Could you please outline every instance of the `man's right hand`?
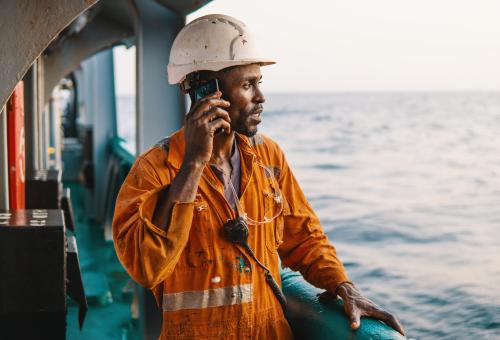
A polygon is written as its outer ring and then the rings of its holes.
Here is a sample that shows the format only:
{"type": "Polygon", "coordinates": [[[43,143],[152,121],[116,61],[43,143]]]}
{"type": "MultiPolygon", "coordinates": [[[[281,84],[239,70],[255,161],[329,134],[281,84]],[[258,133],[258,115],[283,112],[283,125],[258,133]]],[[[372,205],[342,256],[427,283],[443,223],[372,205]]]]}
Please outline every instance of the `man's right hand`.
{"type": "Polygon", "coordinates": [[[222,92],[217,92],[202,99],[193,105],[185,120],[185,154],[183,164],[179,172],[173,180],[165,194],[159,197],[152,219],[153,223],[164,230],[168,229],[172,207],[174,206],[174,202],[193,202],[197,191],[199,181],[205,164],[209,162],[212,154],[213,146],[213,139],[217,129],[223,128],[228,135],[231,131],[229,113],[223,109],[229,107],[230,103],[220,98],[222,92]]]}
{"type": "Polygon", "coordinates": [[[224,130],[226,134],[231,134],[231,128],[230,124],[231,120],[227,111],[223,109],[231,106],[228,101],[221,99],[222,92],[218,91],[203,98],[193,105],[185,119],[185,144],[186,146],[184,160],[185,163],[194,162],[201,164],[207,164],[211,158],[213,147],[213,139],[216,131],[220,128],[224,130]]]}

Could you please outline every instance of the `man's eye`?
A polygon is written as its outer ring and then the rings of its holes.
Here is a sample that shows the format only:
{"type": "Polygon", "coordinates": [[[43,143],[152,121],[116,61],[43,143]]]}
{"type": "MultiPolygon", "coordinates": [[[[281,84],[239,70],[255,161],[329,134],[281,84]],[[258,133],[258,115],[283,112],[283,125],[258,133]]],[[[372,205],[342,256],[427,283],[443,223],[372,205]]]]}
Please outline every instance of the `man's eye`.
{"type": "Polygon", "coordinates": [[[251,84],[247,82],[248,83],[244,83],[243,86],[243,88],[248,89],[251,87],[251,84]]]}

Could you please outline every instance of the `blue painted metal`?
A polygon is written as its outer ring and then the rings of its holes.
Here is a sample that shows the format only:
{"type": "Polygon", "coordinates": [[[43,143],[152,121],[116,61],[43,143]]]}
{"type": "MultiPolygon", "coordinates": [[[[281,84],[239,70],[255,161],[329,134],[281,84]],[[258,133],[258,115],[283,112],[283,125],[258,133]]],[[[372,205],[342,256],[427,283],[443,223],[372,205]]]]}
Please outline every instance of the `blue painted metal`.
{"type": "Polygon", "coordinates": [[[135,157],[132,155],[127,147],[127,143],[124,139],[117,137],[112,139],[111,139],[109,143],[110,147],[110,151],[123,162],[128,165],[129,169],[132,166],[135,161],[135,157]]]}
{"type": "Polygon", "coordinates": [[[166,66],[168,62],[171,46],[176,35],[185,24],[185,17],[177,14],[153,1],[145,0],[137,0],[138,15],[136,26],[137,98],[136,142],[138,155],[143,152],[160,140],[178,129],[182,124],[185,111],[184,99],[177,86],[172,86],[167,84],[166,66]]]}
{"type": "Polygon", "coordinates": [[[91,217],[99,221],[103,220],[103,213],[104,199],[107,185],[105,176],[109,159],[108,140],[116,135],[116,110],[114,80],[114,76],[113,57],[112,50],[108,49],[95,55],[82,63],[83,102],[84,106],[79,108],[83,125],[92,126],[93,132],[93,159],[94,167],[95,189],[91,199],[92,204],[91,217]]]}
{"type": "Polygon", "coordinates": [[[38,139],[37,118],[38,112],[37,81],[36,61],[31,67],[23,79],[24,83],[24,102],[25,118],[24,122],[25,126],[25,140],[26,146],[25,150],[26,154],[25,160],[27,177],[29,177],[32,172],[38,169],[39,165],[38,139]]]}
{"type": "Polygon", "coordinates": [[[341,339],[364,340],[370,339],[377,340],[401,340],[406,338],[382,322],[369,318],[362,318],[360,328],[355,331],[351,330],[348,319],[343,310],[343,304],[341,299],[334,301],[320,302],[318,296],[324,291],[317,288],[306,282],[300,273],[286,269],[281,272],[282,286],[289,304],[289,309],[287,317],[292,328],[296,339],[320,340],[331,339],[341,339]]]}
{"type": "Polygon", "coordinates": [[[75,138],[64,138],[64,147],[61,153],[61,157],[63,161],[63,172],[62,177],[63,181],[79,181],[79,175],[83,162],[83,147],[81,143],[75,138]]]}
{"type": "MultiPolygon", "coordinates": [[[[50,136],[51,132],[50,119],[50,114],[48,105],[40,105],[39,124],[39,139],[40,161],[40,169],[49,169],[49,156],[48,152],[50,144],[50,136]]],[[[42,68],[43,66],[43,60],[41,57],[39,60],[39,67],[42,68]]],[[[39,73],[40,82],[43,77],[43,71],[39,73]]]]}
{"type": "MultiPolygon", "coordinates": [[[[136,153],[140,154],[160,140],[178,129],[182,124],[185,111],[184,99],[178,88],[167,84],[166,69],[172,44],[178,31],[184,26],[185,17],[175,13],[156,2],[148,0],[136,0],[137,11],[136,22],[136,61],[137,65],[136,114],[136,153]]],[[[151,292],[141,287],[139,293],[141,320],[144,339],[156,339],[161,330],[161,311],[157,308],[155,300],[151,292]]]]}
{"type": "Polygon", "coordinates": [[[53,167],[60,169],[62,168],[61,158],[62,144],[61,146],[62,139],[61,120],[61,116],[60,99],[53,96],[51,96],[47,106],[50,124],[49,131],[50,129],[49,138],[49,145],[52,150],[52,153],[49,153],[49,164],[53,167]]]}

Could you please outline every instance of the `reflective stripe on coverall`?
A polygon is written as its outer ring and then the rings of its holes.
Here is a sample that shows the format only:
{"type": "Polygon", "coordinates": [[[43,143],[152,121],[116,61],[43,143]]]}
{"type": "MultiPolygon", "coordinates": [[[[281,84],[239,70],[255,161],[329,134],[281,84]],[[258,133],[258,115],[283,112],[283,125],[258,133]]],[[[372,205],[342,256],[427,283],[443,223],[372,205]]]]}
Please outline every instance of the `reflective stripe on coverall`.
{"type": "MultiPolygon", "coordinates": [[[[180,169],[184,155],[184,130],[180,129],[164,143],[157,145],[137,158],[118,195],[113,223],[113,235],[117,254],[121,262],[133,279],[143,286],[152,289],[158,304],[163,311],[163,323],[160,339],[203,338],[219,337],[225,339],[291,339],[292,334],[279,303],[265,280],[264,272],[242,248],[231,243],[223,237],[221,230],[224,223],[236,216],[225,198],[223,186],[208,165],[204,169],[194,202],[175,202],[166,231],[151,223],[158,196],[164,194],[180,169]]],[[[283,265],[300,272],[313,285],[334,292],[341,283],[348,281],[344,268],[332,246],[323,232],[318,219],[301,190],[278,145],[268,137],[258,134],[251,138],[236,134],[241,160],[241,196],[239,201],[245,212],[253,219],[261,220],[270,209],[269,192],[272,188],[269,176],[258,163],[272,169],[284,198],[283,213],[271,222],[263,225],[250,225],[248,241],[259,260],[270,269],[274,278],[281,284],[279,272],[279,255],[283,265]]]]}

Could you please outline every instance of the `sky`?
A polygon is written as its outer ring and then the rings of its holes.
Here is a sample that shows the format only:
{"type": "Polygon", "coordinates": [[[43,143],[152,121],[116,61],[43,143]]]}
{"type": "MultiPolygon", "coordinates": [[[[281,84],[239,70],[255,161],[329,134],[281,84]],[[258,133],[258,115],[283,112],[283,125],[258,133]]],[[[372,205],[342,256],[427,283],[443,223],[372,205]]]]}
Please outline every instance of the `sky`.
{"type": "Polygon", "coordinates": [[[258,41],[259,48],[268,56],[277,60],[278,64],[262,68],[265,91],[272,92],[387,91],[500,91],[500,0],[350,0],[322,0],[305,2],[277,0],[271,1],[216,0],[188,16],[187,21],[206,14],[221,13],[233,16],[246,23],[258,41]]]}

